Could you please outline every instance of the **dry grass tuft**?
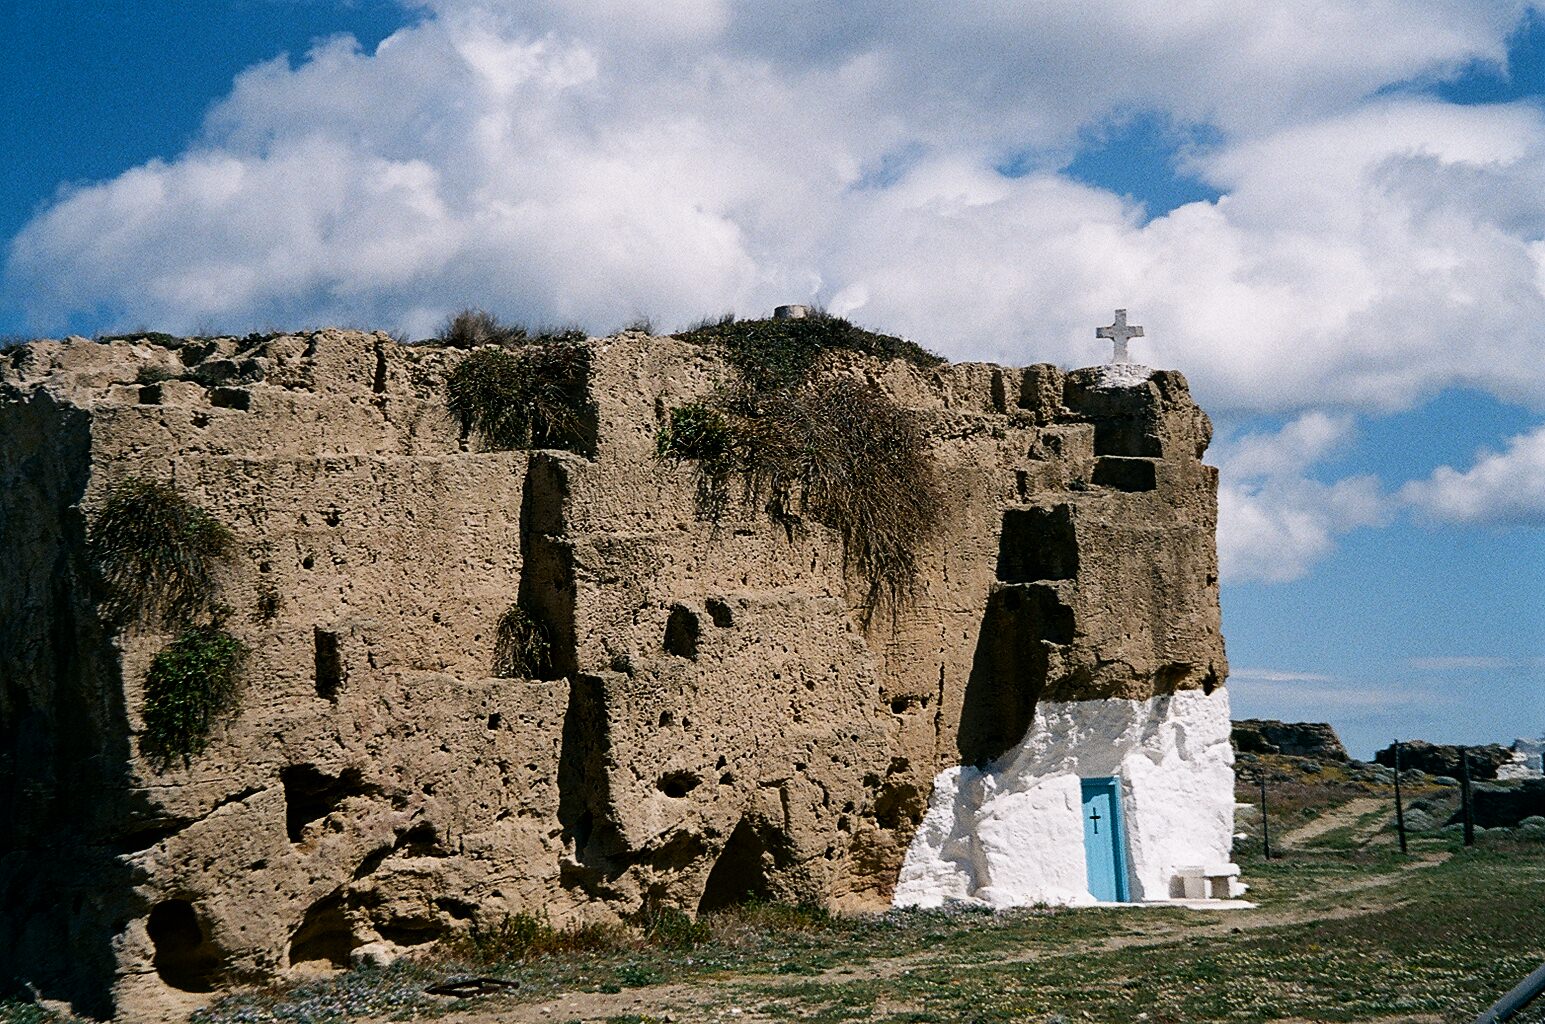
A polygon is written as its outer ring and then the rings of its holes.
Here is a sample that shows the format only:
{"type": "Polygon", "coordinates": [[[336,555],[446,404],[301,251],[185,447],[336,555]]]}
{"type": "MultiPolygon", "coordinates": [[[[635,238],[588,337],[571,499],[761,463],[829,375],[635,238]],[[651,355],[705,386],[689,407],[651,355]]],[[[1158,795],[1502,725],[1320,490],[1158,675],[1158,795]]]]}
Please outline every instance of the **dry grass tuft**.
{"type": "Polygon", "coordinates": [[[914,595],[919,549],[936,527],[942,512],[941,489],[925,438],[914,416],[896,405],[872,383],[829,374],[793,388],[760,389],[744,385],[715,403],[675,408],[657,439],[657,457],[667,461],[693,460],[698,465],[700,506],[709,518],[719,518],[727,508],[738,480],[742,502],[761,503],[773,520],[793,529],[807,516],[838,533],[843,546],[845,571],[861,585],[860,607],[867,621],[881,606],[896,612],[914,595]]]}
{"type": "Polygon", "coordinates": [[[114,486],[92,521],[89,530],[92,555],[109,592],[104,608],[115,619],[185,623],[211,608],[216,588],[214,570],[219,561],[228,555],[234,538],[229,528],[184,497],[173,484],[132,477],[114,486]]]}
{"type": "Polygon", "coordinates": [[[546,625],[518,604],[512,604],[497,621],[492,672],[500,678],[547,679],[552,671],[550,635],[546,625]]]}
{"type": "Polygon", "coordinates": [[[581,432],[586,403],[590,363],[590,350],[577,344],[530,345],[513,353],[500,348],[482,347],[471,353],[447,374],[444,393],[448,410],[459,419],[465,432],[478,434],[487,449],[573,448],[581,432]]]}

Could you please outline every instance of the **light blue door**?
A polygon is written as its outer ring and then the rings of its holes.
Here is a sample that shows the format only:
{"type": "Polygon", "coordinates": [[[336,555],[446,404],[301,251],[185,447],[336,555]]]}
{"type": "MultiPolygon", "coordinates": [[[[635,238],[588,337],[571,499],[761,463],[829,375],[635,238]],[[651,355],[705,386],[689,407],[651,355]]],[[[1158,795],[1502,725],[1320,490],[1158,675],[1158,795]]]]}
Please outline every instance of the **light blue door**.
{"type": "Polygon", "coordinates": [[[1098,900],[1109,902],[1125,902],[1129,899],[1124,854],[1124,840],[1120,810],[1120,785],[1118,777],[1082,779],[1082,811],[1084,822],[1084,841],[1089,891],[1098,900]]]}

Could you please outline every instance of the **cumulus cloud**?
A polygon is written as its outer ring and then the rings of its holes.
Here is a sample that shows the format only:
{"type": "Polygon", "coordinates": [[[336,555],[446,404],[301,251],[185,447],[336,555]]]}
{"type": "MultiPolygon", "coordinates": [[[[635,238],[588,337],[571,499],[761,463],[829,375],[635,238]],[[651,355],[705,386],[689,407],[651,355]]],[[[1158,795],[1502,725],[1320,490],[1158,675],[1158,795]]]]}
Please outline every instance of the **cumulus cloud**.
{"type": "Polygon", "coordinates": [[[1438,467],[1426,480],[1409,482],[1400,490],[1400,497],[1415,509],[1419,518],[1427,522],[1472,525],[1545,525],[1545,424],[1532,431],[1512,437],[1502,452],[1482,451],[1469,469],[1461,471],[1449,466],[1438,467]]]}
{"type": "Polygon", "coordinates": [[[1118,304],[1132,308],[1149,329],[1140,357],[1184,368],[1210,408],[1242,410],[1399,406],[1455,382],[1538,403],[1545,387],[1517,325],[1545,320],[1545,122],[1533,106],[1457,107],[1433,101],[1367,98],[1383,85],[1503,56],[1502,40],[1522,8],[1508,2],[1320,3],[1313,18],[1265,3],[1078,5],[827,4],[747,5],[711,0],[644,5],[640,0],[425,0],[426,17],[365,54],[349,39],[328,40],[296,64],[280,58],[242,73],[189,152],[68,193],[12,241],[8,280],[43,330],[83,309],[102,309],[119,325],[239,327],[342,320],[426,331],[452,308],[473,301],[527,319],[608,328],[642,311],[670,324],[727,308],[760,312],[781,301],[814,298],[958,356],[1088,363],[1101,355],[1090,328],[1118,304]],[[1081,128],[1138,105],[1222,129],[1225,141],[1190,166],[1225,194],[1151,220],[1137,206],[1056,172],[1081,128]],[[1040,154],[1020,178],[994,170],[1014,153],[1040,154]]]}
{"type": "Polygon", "coordinates": [[[718,0],[497,3],[492,0],[427,0],[425,17],[365,54],[349,39],[328,40],[296,64],[280,58],[242,73],[189,152],[65,194],[12,241],[7,278],[42,330],[84,309],[101,310],[118,325],[250,327],[332,321],[394,326],[422,335],[460,304],[479,303],[516,317],[608,329],[642,312],[670,325],[729,308],[756,313],[782,302],[811,298],[959,357],[1086,364],[1102,357],[1091,326],[1127,305],[1149,330],[1138,357],[1185,370],[1208,407],[1222,412],[1404,405],[1451,383],[1470,384],[1518,401],[1545,402],[1545,383],[1517,325],[1545,321],[1545,118],[1530,105],[1462,108],[1428,100],[1367,98],[1383,84],[1503,57],[1502,41],[1521,10],[1512,2],[1324,3],[1312,19],[1268,4],[998,5],[744,5],[718,0]],[[1192,156],[1191,169],[1225,194],[1152,219],[1130,202],[1057,173],[1081,128],[1139,105],[1221,128],[1225,142],[1192,156]],[[994,169],[1026,152],[1031,173],[1009,178],[994,169]]]}
{"type": "Polygon", "coordinates": [[[1311,411],[1272,432],[1247,434],[1218,446],[1215,456],[1220,468],[1218,544],[1221,574],[1230,582],[1285,582],[1304,577],[1314,562],[1332,552],[1337,537],[1356,528],[1386,523],[1393,508],[1378,479],[1361,474],[1326,483],[1306,475],[1308,468],[1351,437],[1352,420],[1311,411]]]}
{"type": "MultiPolygon", "coordinates": [[[[1086,365],[1105,356],[1092,330],[1121,305],[1148,329],[1136,357],[1185,371],[1203,404],[1228,418],[1282,412],[1286,426],[1221,443],[1220,556],[1228,580],[1294,580],[1349,530],[1386,521],[1394,504],[1375,478],[1316,479],[1311,468],[1352,438],[1353,412],[1400,408],[1453,384],[1545,408],[1545,117],[1535,105],[1459,106],[1386,92],[1401,81],[1442,77],[1473,61],[1499,63],[1525,5],[1509,0],[1327,0],[1306,9],[1249,0],[1072,4],[733,3],[728,0],[414,0],[424,16],[366,53],[350,38],[326,39],[298,61],[280,57],[242,72],[187,152],[65,193],[10,242],[6,283],[45,332],[87,310],[117,327],[245,329],[341,322],[427,334],[453,309],[474,303],[529,322],[610,329],[642,313],[670,326],[728,309],[758,314],[783,301],[816,300],[858,320],[906,334],[951,357],[1086,365]],[[1061,173],[1082,132],[1143,110],[1213,129],[1217,144],[1187,152],[1185,170],[1222,194],[1160,215],[1061,173]]],[[[1445,468],[1400,490],[1399,502],[1438,522],[1538,522],[1545,507],[1545,427],[1462,471],[1445,468]]]]}

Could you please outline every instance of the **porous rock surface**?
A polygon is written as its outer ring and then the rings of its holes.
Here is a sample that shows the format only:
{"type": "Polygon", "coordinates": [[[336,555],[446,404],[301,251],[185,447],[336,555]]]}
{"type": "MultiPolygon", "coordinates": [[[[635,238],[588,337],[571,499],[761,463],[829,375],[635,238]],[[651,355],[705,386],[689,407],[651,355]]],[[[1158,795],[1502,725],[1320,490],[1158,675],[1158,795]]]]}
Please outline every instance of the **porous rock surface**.
{"type": "Polygon", "coordinates": [[[730,372],[710,349],[635,333],[593,340],[587,424],[573,451],[482,451],[443,409],[443,376],[466,353],[330,329],[277,337],[151,343],[37,342],[0,356],[0,782],[0,981],[99,1015],[145,1020],[178,1012],[222,988],[405,951],[513,912],[547,913],[554,922],[622,917],[652,899],[697,912],[750,894],[857,909],[887,904],[940,771],[991,762],[1025,738],[1038,701],[1139,700],[1218,688],[1226,675],[1217,599],[1214,470],[1200,462],[1211,432],[1179,372],[1159,371],[1112,383],[1095,371],[955,364],[929,369],[842,355],[838,370],[871,378],[920,418],[945,485],[945,521],[923,552],[916,600],[865,623],[835,535],[818,524],[776,525],[757,507],[735,507],[717,524],[699,517],[694,469],[654,461],[655,431],[670,408],[705,395],[730,372]],[[219,577],[231,629],[250,649],[238,708],[193,761],[158,772],[139,752],[144,671],[169,634],[107,625],[85,542],[88,520],[114,483],[132,475],[167,480],[234,530],[237,553],[219,577]],[[548,619],[556,642],[552,679],[492,678],[495,621],[518,598],[548,619]],[[183,378],[139,385],[148,366],[183,378]]]}
{"type": "Polygon", "coordinates": [[[1286,722],[1275,720],[1245,719],[1234,721],[1232,727],[1232,744],[1239,753],[1286,755],[1344,762],[1351,759],[1330,723],[1286,722]]]}

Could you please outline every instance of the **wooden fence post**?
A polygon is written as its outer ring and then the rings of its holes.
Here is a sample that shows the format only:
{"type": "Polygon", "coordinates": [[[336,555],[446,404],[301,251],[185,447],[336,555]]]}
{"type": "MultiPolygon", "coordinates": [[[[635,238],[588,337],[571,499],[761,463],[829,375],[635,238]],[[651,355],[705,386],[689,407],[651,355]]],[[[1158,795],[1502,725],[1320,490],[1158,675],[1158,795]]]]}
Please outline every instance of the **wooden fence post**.
{"type": "Polygon", "coordinates": [[[1471,804],[1471,781],[1467,746],[1461,746],[1459,750],[1461,763],[1462,814],[1463,828],[1463,843],[1465,847],[1474,846],[1474,828],[1471,804]]]}
{"type": "Polygon", "coordinates": [[[1265,771],[1263,767],[1258,773],[1263,841],[1264,858],[1268,860],[1272,859],[1267,804],[1265,771]]]}
{"type": "Polygon", "coordinates": [[[1400,779],[1401,765],[1400,760],[1401,744],[1397,738],[1393,744],[1393,757],[1396,819],[1399,847],[1402,854],[1407,854],[1407,841],[1400,779]]]}

